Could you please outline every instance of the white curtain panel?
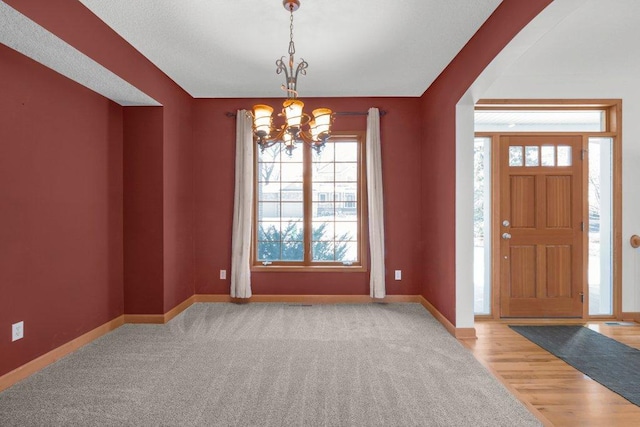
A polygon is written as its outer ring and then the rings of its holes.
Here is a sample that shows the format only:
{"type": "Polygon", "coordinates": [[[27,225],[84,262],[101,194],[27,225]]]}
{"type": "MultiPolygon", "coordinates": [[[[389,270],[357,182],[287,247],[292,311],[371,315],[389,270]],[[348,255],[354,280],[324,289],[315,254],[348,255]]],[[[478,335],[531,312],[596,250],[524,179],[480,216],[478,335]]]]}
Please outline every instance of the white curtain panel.
{"type": "Polygon", "coordinates": [[[250,298],[252,294],[251,289],[250,254],[252,230],[253,186],[253,176],[254,170],[253,151],[252,120],[250,114],[245,110],[238,110],[236,117],[236,144],[235,177],[234,209],[232,234],[231,288],[230,293],[231,297],[240,298],[250,298]]]}
{"type": "Polygon", "coordinates": [[[369,231],[370,258],[371,262],[370,275],[370,296],[377,299],[384,298],[386,294],[385,275],[385,262],[383,197],[381,149],[380,130],[380,117],[378,108],[370,108],[368,112],[366,142],[366,164],[368,199],[369,231]]]}

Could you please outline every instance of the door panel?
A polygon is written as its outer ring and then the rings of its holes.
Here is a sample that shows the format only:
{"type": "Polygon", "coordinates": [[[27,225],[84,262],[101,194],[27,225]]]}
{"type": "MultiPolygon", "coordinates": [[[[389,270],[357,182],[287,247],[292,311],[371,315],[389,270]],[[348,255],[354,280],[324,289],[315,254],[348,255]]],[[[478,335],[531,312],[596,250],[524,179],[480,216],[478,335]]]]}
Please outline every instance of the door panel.
{"type": "Polygon", "coordinates": [[[500,237],[500,307],[501,317],[582,317],[583,267],[582,252],[582,162],[580,158],[582,140],[580,136],[545,136],[501,136],[500,141],[500,237]]]}
{"type": "Polygon", "coordinates": [[[546,292],[544,296],[551,298],[558,297],[571,297],[571,284],[572,280],[571,267],[572,261],[571,246],[567,245],[550,245],[546,247],[546,292]]]}
{"type": "Polygon", "coordinates": [[[546,222],[547,228],[572,228],[571,186],[573,177],[569,176],[546,176],[546,183],[546,222]]]}
{"type": "Polygon", "coordinates": [[[535,194],[535,176],[511,176],[510,180],[511,190],[511,228],[535,228],[535,205],[536,201],[535,194]]]}
{"type": "Polygon", "coordinates": [[[536,273],[535,269],[536,261],[536,250],[535,246],[516,246],[512,245],[510,249],[511,259],[511,277],[510,296],[513,298],[532,298],[536,296],[536,273]]]}

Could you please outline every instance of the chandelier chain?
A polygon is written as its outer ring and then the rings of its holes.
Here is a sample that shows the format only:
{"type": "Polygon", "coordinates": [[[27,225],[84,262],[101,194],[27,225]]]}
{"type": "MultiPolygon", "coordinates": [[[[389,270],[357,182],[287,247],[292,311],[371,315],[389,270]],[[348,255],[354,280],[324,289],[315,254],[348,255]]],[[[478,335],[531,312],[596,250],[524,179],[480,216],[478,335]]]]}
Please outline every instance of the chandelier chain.
{"type": "Polygon", "coordinates": [[[294,55],[295,53],[295,47],[293,39],[293,9],[291,6],[290,11],[290,34],[289,55],[294,55]]]}

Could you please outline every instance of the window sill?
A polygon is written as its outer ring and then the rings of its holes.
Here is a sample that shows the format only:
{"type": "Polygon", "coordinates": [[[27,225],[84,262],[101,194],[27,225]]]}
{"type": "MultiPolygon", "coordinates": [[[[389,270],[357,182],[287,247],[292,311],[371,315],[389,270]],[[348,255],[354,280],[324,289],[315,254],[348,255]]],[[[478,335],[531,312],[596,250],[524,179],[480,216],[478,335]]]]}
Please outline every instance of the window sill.
{"type": "Polygon", "coordinates": [[[296,272],[319,273],[328,272],[333,273],[337,272],[344,273],[360,273],[367,272],[367,268],[361,265],[355,266],[341,266],[337,265],[325,266],[302,266],[298,265],[294,266],[272,265],[267,266],[259,265],[255,265],[251,267],[251,272],[296,272]]]}

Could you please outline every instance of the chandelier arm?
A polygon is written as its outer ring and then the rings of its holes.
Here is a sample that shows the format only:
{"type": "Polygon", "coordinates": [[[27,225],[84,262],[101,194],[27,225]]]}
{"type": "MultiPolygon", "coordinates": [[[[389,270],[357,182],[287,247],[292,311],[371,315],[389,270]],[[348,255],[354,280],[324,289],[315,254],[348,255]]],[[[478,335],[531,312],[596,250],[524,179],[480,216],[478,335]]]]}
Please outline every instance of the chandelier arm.
{"type": "Polygon", "coordinates": [[[282,125],[274,136],[267,138],[259,138],[258,143],[262,150],[283,142],[283,138],[286,131],[286,126],[282,125]]]}
{"type": "Polygon", "coordinates": [[[276,72],[278,74],[284,73],[285,79],[286,84],[281,84],[281,89],[287,92],[287,98],[297,98],[297,95],[295,78],[293,78],[293,72],[289,70],[284,60],[284,56],[279,59],[276,62],[277,67],[276,72]]]}
{"type": "Polygon", "coordinates": [[[301,73],[302,75],[306,75],[306,70],[308,67],[308,63],[302,58],[301,57],[301,61],[297,66],[294,78],[294,81],[298,82],[297,81],[298,74],[301,73]]]}
{"type": "Polygon", "coordinates": [[[281,58],[276,61],[276,67],[277,65],[276,72],[277,74],[281,74],[283,71],[285,74],[285,79],[288,80],[290,76],[289,71],[284,61],[284,56],[281,57],[281,58]]]}
{"type": "Polygon", "coordinates": [[[301,129],[300,132],[302,132],[302,127],[308,125],[312,118],[309,114],[305,113],[303,113],[301,117],[300,128],[301,129]]]}
{"type": "Polygon", "coordinates": [[[316,153],[320,154],[326,143],[328,139],[328,135],[320,140],[314,140],[312,135],[306,131],[300,131],[298,137],[298,141],[301,141],[307,144],[308,146],[316,151],[316,153]]]}

